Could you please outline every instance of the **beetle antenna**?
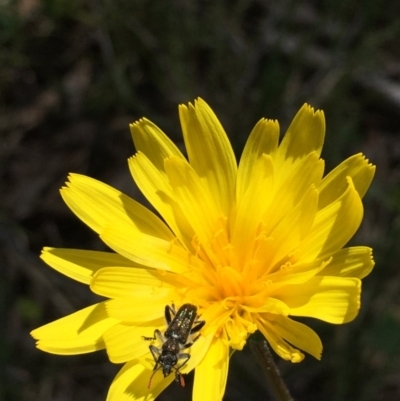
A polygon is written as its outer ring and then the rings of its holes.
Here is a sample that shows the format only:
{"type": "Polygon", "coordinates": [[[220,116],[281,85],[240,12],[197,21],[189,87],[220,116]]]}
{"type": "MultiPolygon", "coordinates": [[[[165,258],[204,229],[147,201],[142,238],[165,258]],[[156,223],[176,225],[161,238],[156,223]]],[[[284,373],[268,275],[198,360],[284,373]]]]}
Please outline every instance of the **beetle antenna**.
{"type": "Polygon", "coordinates": [[[158,369],[154,371],[153,372],[149,380],[149,382],[147,388],[150,389],[152,381],[153,376],[154,376],[158,369]]]}

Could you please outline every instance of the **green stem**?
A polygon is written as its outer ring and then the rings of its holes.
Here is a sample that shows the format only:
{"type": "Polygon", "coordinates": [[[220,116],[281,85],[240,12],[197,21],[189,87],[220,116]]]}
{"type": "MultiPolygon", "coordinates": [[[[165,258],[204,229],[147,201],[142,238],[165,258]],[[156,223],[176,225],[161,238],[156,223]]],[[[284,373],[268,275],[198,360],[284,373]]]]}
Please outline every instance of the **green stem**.
{"type": "Polygon", "coordinates": [[[265,340],[261,341],[254,341],[250,340],[249,343],[251,349],[262,369],[265,375],[267,380],[268,386],[273,397],[278,401],[294,401],[290,394],[286,386],[274,361],[271,353],[267,343],[265,340]]]}

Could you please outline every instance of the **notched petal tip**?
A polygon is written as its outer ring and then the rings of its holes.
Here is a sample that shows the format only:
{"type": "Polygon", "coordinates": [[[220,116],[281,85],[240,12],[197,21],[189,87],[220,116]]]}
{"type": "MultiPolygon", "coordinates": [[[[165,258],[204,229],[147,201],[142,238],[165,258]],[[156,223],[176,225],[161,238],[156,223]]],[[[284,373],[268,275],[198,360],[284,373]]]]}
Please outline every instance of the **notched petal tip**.
{"type": "Polygon", "coordinates": [[[304,103],[302,107],[300,108],[299,112],[302,111],[304,111],[314,115],[322,115],[323,119],[324,118],[324,114],[323,110],[319,109],[317,109],[312,106],[308,103],[304,103]]]}
{"type": "Polygon", "coordinates": [[[51,247],[43,247],[41,251],[40,256],[41,256],[46,253],[51,252],[53,250],[57,248],[51,247]]]}
{"type": "Polygon", "coordinates": [[[370,160],[366,157],[366,155],[361,152],[356,154],[352,157],[357,157],[361,159],[361,160],[365,162],[365,163],[368,167],[373,168],[374,171],[376,167],[370,160]]]}
{"type": "Polygon", "coordinates": [[[153,123],[151,121],[144,117],[143,117],[129,124],[129,127],[132,135],[133,134],[140,133],[149,134],[149,132],[145,130],[147,129],[146,128],[154,129],[158,129],[158,127],[153,123]]]}
{"type": "MultiPolygon", "coordinates": [[[[96,268],[96,264],[86,260],[82,255],[84,255],[86,251],[46,247],[41,250],[40,258],[49,266],[58,272],[83,284],[89,284],[92,275],[96,268]]],[[[92,255],[96,252],[87,251],[87,255],[92,255]]]]}
{"type": "Polygon", "coordinates": [[[186,108],[190,107],[194,108],[199,105],[209,105],[200,97],[198,97],[194,99],[193,104],[192,102],[188,102],[187,105],[183,103],[178,106],[180,108],[186,108]]]}
{"type": "Polygon", "coordinates": [[[64,184],[60,189],[60,191],[61,195],[62,195],[64,191],[69,190],[71,185],[71,181],[73,181],[76,174],[74,173],[69,173],[68,172],[67,179],[64,184]]]}
{"type": "Polygon", "coordinates": [[[370,259],[374,267],[375,263],[373,252],[373,249],[368,247],[369,252],[370,256],[370,259]]]}
{"type": "Polygon", "coordinates": [[[188,102],[187,104],[179,104],[178,109],[181,113],[181,111],[185,113],[191,112],[196,113],[196,109],[197,109],[204,106],[209,108],[208,104],[202,99],[203,98],[198,97],[192,102],[188,102]]]}
{"type": "Polygon", "coordinates": [[[181,113],[186,113],[188,108],[186,104],[179,104],[178,107],[179,114],[181,115],[181,113]]]}
{"type": "Polygon", "coordinates": [[[325,122],[324,113],[319,110],[315,111],[312,107],[305,103],[296,114],[288,128],[286,133],[281,142],[278,152],[278,160],[296,160],[304,157],[312,151],[316,151],[319,157],[321,152],[325,135],[325,122]]]}
{"type": "Polygon", "coordinates": [[[67,181],[64,183],[67,185],[71,183],[73,183],[73,181],[77,181],[79,180],[86,179],[84,178],[90,179],[90,178],[84,175],[76,173],[70,172],[69,174],[68,172],[67,181]]]}
{"type": "MultiPolygon", "coordinates": [[[[70,190],[74,190],[80,187],[92,184],[99,183],[101,182],[88,176],[81,174],[75,173],[69,172],[71,173],[68,173],[67,179],[64,185],[60,189],[61,194],[66,193],[66,191],[70,190]]],[[[106,184],[102,184],[104,185],[108,187],[110,187],[106,184]]]]}
{"type": "Polygon", "coordinates": [[[130,130],[138,128],[139,126],[148,122],[149,122],[149,120],[143,117],[129,124],[130,130]]]}
{"type": "Polygon", "coordinates": [[[39,337],[38,332],[38,328],[37,328],[33,330],[29,333],[31,337],[35,340],[35,344],[37,348],[38,345],[39,337]]]}

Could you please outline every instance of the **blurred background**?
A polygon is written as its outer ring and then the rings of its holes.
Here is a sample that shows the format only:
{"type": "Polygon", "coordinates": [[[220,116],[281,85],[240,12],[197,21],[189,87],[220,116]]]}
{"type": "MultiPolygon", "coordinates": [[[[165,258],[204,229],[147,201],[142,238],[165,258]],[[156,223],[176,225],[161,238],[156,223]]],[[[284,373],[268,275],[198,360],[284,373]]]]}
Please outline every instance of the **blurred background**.
{"type": "MultiPolygon", "coordinates": [[[[315,321],[307,321],[320,335],[325,346],[321,362],[309,356],[300,364],[277,361],[295,400],[374,401],[400,399],[400,80],[400,3],[396,0],[277,1],[271,0],[190,1],[182,0],[0,0],[0,6],[0,332],[0,399],[7,401],[104,401],[110,383],[120,367],[109,363],[105,352],[73,357],[54,356],[37,350],[29,333],[32,329],[98,301],[87,287],[58,274],[41,262],[38,256],[43,246],[91,249],[105,249],[98,237],[74,216],[62,201],[58,191],[70,171],[82,173],[103,181],[144,202],[129,174],[126,159],[135,153],[127,124],[145,115],[180,145],[182,140],[176,106],[202,96],[221,119],[239,157],[250,130],[261,117],[279,119],[283,131],[304,101],[326,112],[327,138],[323,154],[328,171],[345,158],[361,151],[378,167],[375,180],[365,199],[365,220],[352,244],[364,244],[375,248],[376,269],[363,282],[362,308],[357,319],[348,325],[335,326],[315,321]]],[[[250,350],[233,354],[225,401],[248,400],[268,400],[266,383],[250,350]]],[[[172,386],[158,399],[190,400],[190,377],[187,388],[172,386]]]]}

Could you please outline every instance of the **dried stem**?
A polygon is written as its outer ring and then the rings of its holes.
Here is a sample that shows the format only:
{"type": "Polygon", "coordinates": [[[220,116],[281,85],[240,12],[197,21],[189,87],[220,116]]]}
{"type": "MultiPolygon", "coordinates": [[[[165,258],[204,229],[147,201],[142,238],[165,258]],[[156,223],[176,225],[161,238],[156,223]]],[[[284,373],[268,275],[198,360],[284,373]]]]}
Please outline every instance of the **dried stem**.
{"type": "Polygon", "coordinates": [[[249,343],[251,349],[262,369],[264,373],[267,380],[268,386],[272,395],[276,401],[294,401],[290,394],[286,386],[274,361],[271,353],[267,343],[265,340],[261,341],[254,341],[250,340],[249,343]]]}

